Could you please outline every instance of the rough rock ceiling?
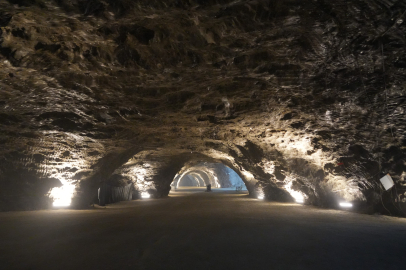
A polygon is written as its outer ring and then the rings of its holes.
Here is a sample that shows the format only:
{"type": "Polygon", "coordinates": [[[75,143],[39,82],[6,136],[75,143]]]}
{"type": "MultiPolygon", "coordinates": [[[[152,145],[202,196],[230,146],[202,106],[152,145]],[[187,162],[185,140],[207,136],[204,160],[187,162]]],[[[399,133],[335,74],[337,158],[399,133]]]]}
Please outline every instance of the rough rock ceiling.
{"type": "Polygon", "coordinates": [[[241,176],[252,196],[264,193],[267,199],[289,201],[294,192],[302,194],[308,204],[335,208],[339,200],[351,201],[366,211],[403,215],[406,190],[405,139],[406,77],[406,2],[391,0],[314,0],[259,0],[255,1],[199,0],[138,1],[124,0],[74,0],[70,1],[22,0],[0,0],[0,210],[45,208],[50,204],[49,192],[52,187],[54,193],[73,192],[73,205],[80,208],[88,205],[101,182],[109,180],[113,174],[128,171],[133,163],[133,178],[142,175],[146,186],[156,189],[156,196],[165,196],[173,179],[178,172],[201,162],[221,162],[233,169],[241,176]],[[378,179],[389,172],[396,183],[395,188],[387,192],[382,189],[378,179]]]}

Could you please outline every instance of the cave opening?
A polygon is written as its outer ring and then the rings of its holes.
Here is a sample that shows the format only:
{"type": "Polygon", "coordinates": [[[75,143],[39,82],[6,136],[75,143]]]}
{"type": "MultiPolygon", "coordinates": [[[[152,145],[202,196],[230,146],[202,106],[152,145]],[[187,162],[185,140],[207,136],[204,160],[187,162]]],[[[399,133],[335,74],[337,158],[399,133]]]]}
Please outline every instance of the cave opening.
{"type": "Polygon", "coordinates": [[[226,190],[247,191],[247,187],[242,179],[234,170],[227,166],[221,163],[201,162],[197,164],[186,169],[183,169],[177,173],[173,180],[171,184],[171,190],[176,190],[180,188],[199,187],[206,187],[209,185],[214,188],[226,190]]]}
{"type": "Polygon", "coordinates": [[[183,187],[187,186],[198,187],[204,186],[205,183],[204,182],[202,178],[197,174],[191,173],[186,175],[179,180],[177,187],[183,187]]]}

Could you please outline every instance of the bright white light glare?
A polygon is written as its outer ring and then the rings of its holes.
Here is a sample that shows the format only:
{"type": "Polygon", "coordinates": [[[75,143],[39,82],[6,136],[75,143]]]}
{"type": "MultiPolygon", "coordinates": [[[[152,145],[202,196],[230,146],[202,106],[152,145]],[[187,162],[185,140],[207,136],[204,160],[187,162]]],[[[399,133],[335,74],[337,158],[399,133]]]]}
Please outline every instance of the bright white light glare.
{"type": "Polygon", "coordinates": [[[258,195],[257,199],[258,198],[260,200],[264,199],[264,196],[262,195],[258,195]]]}
{"type": "Polygon", "coordinates": [[[292,189],[292,182],[293,180],[288,178],[289,182],[284,186],[285,188],[295,200],[298,203],[304,203],[305,199],[305,195],[302,192],[298,191],[292,189]]]}
{"type": "Polygon", "coordinates": [[[72,197],[75,189],[75,185],[67,183],[66,183],[61,187],[57,187],[52,189],[50,193],[50,197],[54,199],[53,204],[54,207],[65,207],[70,206],[72,197]]]}
{"type": "Polygon", "coordinates": [[[141,195],[142,198],[150,198],[150,194],[147,192],[142,192],[141,195]]]}
{"type": "Polygon", "coordinates": [[[394,184],[393,180],[389,174],[386,175],[380,179],[380,181],[383,185],[386,190],[388,190],[394,186],[394,184]]]}
{"type": "Polygon", "coordinates": [[[339,203],[340,206],[346,208],[351,208],[353,205],[350,203],[346,202],[343,202],[339,203]]]}
{"type": "Polygon", "coordinates": [[[295,199],[297,203],[304,203],[304,198],[297,198],[295,199]]]}

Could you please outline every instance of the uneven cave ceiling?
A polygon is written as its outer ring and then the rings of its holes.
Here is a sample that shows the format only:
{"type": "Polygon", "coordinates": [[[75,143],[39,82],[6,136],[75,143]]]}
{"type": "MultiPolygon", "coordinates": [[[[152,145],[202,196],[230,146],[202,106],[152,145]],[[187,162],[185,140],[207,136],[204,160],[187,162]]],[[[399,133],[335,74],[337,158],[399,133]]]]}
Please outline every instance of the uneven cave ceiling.
{"type": "Polygon", "coordinates": [[[309,204],[334,208],[339,199],[365,206],[369,211],[403,215],[406,191],[405,135],[406,83],[406,2],[391,0],[314,0],[260,0],[254,1],[204,0],[138,0],[74,0],[70,1],[22,0],[0,0],[0,210],[10,210],[47,208],[52,200],[48,197],[51,189],[72,193],[72,206],[86,207],[100,184],[115,175],[133,175],[128,179],[142,183],[155,190],[158,197],[167,195],[172,181],[177,174],[202,162],[220,162],[235,170],[245,182],[252,197],[262,192],[269,200],[289,201],[293,192],[302,193],[309,204]],[[383,191],[378,179],[389,172],[395,182],[395,189],[383,191]]]}

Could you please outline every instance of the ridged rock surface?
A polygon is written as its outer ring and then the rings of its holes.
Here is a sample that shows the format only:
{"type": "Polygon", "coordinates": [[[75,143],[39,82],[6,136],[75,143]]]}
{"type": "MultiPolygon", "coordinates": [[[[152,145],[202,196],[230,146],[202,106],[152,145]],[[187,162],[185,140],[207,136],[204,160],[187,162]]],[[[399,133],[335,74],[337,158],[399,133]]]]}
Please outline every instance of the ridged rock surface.
{"type": "Polygon", "coordinates": [[[175,176],[202,162],[222,163],[235,170],[245,182],[252,197],[263,194],[268,200],[293,201],[292,194],[299,193],[305,197],[305,203],[334,208],[342,201],[350,201],[361,211],[400,215],[405,213],[406,177],[406,114],[406,2],[391,0],[267,0],[247,1],[203,0],[74,0],[70,1],[22,0],[0,0],[0,210],[8,210],[48,208],[52,202],[51,190],[64,189],[72,193],[72,207],[85,207],[92,203],[100,183],[121,175],[124,182],[135,181],[140,191],[153,190],[152,195],[159,197],[166,196],[175,176]],[[389,172],[396,186],[386,192],[378,180],[389,172]]]}

